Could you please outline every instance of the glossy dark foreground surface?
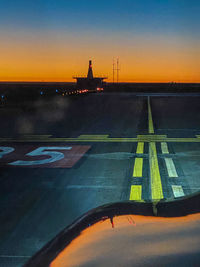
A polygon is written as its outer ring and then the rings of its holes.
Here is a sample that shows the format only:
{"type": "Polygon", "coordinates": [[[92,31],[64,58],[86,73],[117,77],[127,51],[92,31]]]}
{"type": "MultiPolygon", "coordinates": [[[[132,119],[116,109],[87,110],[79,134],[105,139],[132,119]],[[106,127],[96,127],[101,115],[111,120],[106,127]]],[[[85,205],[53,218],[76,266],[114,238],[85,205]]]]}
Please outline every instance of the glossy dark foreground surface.
{"type": "Polygon", "coordinates": [[[157,204],[147,203],[138,203],[128,202],[105,205],[86,213],[75,222],[66,228],[40,251],[27,263],[27,267],[38,266],[57,266],[61,267],[72,266],[100,266],[104,265],[131,266],[157,266],[159,265],[166,266],[170,264],[180,266],[197,266],[200,259],[200,245],[199,247],[200,228],[199,224],[200,220],[200,195],[198,194],[191,197],[169,202],[161,202],[157,204]]]}
{"type": "MultiPolygon", "coordinates": [[[[20,108],[10,107],[1,109],[1,146],[15,148],[14,152],[3,156],[0,160],[1,165],[0,186],[1,195],[0,204],[0,218],[1,222],[0,237],[0,266],[20,266],[63,229],[83,214],[94,208],[109,203],[127,201],[131,196],[131,187],[134,186],[132,198],[138,198],[142,201],[152,201],[149,162],[149,140],[143,139],[144,149],[142,154],[136,154],[139,140],[132,140],[123,138],[135,138],[139,135],[150,135],[148,129],[148,96],[136,96],[132,94],[108,94],[92,94],[79,98],[56,98],[47,102],[42,100],[34,104],[20,108]],[[44,155],[34,156],[26,156],[24,155],[42,147],[54,147],[54,151],[62,153],[72,161],[71,165],[61,160],[48,164],[16,167],[8,164],[19,160],[28,161],[43,160],[48,157],[44,155]],[[137,176],[133,177],[135,161],[138,157],[143,159],[142,177],[137,176]],[[75,149],[75,145],[77,150],[76,156],[69,151],[60,149],[64,147],[75,149]],[[83,151],[83,146],[87,146],[89,150],[83,151]],[[137,192],[138,188],[141,189],[141,197],[137,192]]],[[[197,136],[200,135],[200,116],[199,97],[167,96],[155,96],[150,98],[155,135],[165,135],[169,138],[179,138],[173,141],[167,140],[155,141],[164,200],[174,199],[180,196],[187,196],[200,190],[199,178],[200,172],[200,143],[197,136]],[[167,143],[169,154],[163,154],[161,143],[167,143]],[[164,160],[168,157],[172,160],[164,160]]]]}

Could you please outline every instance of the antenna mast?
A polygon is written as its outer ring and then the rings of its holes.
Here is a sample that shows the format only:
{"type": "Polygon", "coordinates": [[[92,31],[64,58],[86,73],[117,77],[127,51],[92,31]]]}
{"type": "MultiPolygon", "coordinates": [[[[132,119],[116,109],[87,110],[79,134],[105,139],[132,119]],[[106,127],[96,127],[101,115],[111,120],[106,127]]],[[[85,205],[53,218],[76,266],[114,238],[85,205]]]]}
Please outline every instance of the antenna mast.
{"type": "Polygon", "coordinates": [[[113,57],[113,84],[115,81],[115,61],[113,57]]]}
{"type": "Polygon", "coordinates": [[[117,84],[119,81],[119,72],[120,71],[119,64],[119,58],[117,58],[117,63],[115,63],[115,59],[113,57],[113,83],[115,83],[115,71],[117,71],[117,84]]]}
{"type": "Polygon", "coordinates": [[[119,70],[120,72],[119,63],[119,58],[117,58],[117,69],[116,67],[117,73],[117,84],[119,81],[119,70]]]}

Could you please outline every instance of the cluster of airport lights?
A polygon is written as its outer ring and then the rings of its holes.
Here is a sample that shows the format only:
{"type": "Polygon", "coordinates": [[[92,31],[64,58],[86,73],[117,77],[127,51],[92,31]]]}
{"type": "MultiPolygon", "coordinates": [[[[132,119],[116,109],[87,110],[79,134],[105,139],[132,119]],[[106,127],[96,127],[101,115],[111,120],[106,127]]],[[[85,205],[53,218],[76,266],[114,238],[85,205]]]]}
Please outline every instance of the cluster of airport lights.
{"type": "MultiPolygon", "coordinates": [[[[58,89],[55,90],[56,94],[63,95],[61,96],[77,95],[82,94],[86,94],[90,92],[101,92],[105,90],[102,88],[97,88],[93,90],[85,89],[79,89],[71,91],[65,91],[63,92],[62,90],[58,89]]],[[[5,102],[7,99],[6,95],[2,94],[1,96],[0,94],[0,104],[1,106],[5,104],[5,102]]],[[[39,95],[45,97],[43,96],[48,95],[45,91],[46,91],[45,89],[41,89],[39,95]]]]}
{"type": "MultiPolygon", "coordinates": [[[[96,88],[96,90],[81,89],[72,91],[69,91],[63,92],[58,89],[55,90],[57,94],[61,93],[62,96],[71,95],[85,94],[89,92],[101,92],[105,90],[102,88],[98,88],[100,87],[96,88]]],[[[41,97],[42,95],[46,95],[45,94],[43,90],[41,91],[40,92],[41,97]]]]}

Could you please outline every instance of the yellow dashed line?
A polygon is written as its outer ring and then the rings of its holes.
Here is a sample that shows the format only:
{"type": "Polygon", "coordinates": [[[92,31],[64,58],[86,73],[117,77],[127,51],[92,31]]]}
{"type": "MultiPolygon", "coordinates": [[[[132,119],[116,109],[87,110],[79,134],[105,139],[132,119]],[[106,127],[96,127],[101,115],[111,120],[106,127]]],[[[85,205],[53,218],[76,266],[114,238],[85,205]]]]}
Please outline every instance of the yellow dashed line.
{"type": "Polygon", "coordinates": [[[142,196],[142,186],[140,185],[132,185],[131,188],[129,201],[130,200],[140,201],[142,196]]]}
{"type": "Polygon", "coordinates": [[[153,133],[154,135],[154,129],[152,115],[150,102],[150,98],[148,96],[148,119],[149,133],[153,133]]]}
{"type": "Polygon", "coordinates": [[[161,178],[159,170],[158,160],[157,155],[156,146],[155,142],[150,142],[149,145],[149,164],[150,168],[151,186],[151,195],[153,200],[159,200],[164,198],[163,196],[163,192],[162,187],[161,178]]]}
{"type": "Polygon", "coordinates": [[[133,173],[133,177],[142,177],[143,163],[143,158],[135,158],[135,161],[133,173]]]}
{"type": "Polygon", "coordinates": [[[139,154],[143,154],[144,150],[144,142],[138,142],[137,149],[136,153],[139,154]]]}

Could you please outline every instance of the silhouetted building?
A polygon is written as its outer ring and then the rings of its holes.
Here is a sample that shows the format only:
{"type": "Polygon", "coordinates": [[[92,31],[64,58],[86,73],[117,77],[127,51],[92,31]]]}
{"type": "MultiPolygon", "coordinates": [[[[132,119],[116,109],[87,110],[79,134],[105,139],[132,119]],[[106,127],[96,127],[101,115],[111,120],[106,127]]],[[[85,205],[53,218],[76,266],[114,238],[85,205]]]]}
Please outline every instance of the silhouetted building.
{"type": "Polygon", "coordinates": [[[72,77],[77,80],[77,88],[79,89],[83,89],[96,90],[98,88],[103,88],[103,87],[105,84],[104,79],[107,79],[107,77],[93,77],[92,62],[90,59],[89,64],[89,65],[87,77],[72,77]]]}

